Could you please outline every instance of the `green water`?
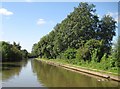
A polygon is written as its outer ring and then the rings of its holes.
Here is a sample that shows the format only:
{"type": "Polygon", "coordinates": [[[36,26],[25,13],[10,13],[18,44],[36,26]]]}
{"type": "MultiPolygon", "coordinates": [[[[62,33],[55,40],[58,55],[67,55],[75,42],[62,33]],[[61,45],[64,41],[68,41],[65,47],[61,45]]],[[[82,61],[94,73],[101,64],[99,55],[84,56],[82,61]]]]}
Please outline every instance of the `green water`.
{"type": "Polygon", "coordinates": [[[98,77],[94,77],[80,73],[73,72],[62,68],[61,67],[57,67],[50,65],[49,65],[45,63],[39,62],[36,60],[30,59],[30,60],[18,63],[6,63],[2,64],[2,70],[0,73],[0,76],[2,71],[2,85],[4,87],[118,87],[118,82],[113,81],[104,79],[98,77]]]}

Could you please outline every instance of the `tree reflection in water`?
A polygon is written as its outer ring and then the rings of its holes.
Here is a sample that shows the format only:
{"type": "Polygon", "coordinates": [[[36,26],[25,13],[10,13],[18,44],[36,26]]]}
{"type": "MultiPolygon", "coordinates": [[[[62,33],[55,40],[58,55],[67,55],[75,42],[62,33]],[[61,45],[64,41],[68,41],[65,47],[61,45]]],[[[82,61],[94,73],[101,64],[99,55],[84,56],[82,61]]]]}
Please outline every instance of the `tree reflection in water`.
{"type": "Polygon", "coordinates": [[[1,70],[0,73],[2,73],[2,80],[3,82],[8,80],[14,77],[15,76],[19,76],[19,75],[23,66],[24,68],[27,64],[27,60],[27,59],[20,62],[8,62],[0,63],[1,67],[0,65],[1,70]]]}
{"type": "Polygon", "coordinates": [[[113,84],[109,81],[104,81],[100,82],[96,80],[98,79],[94,78],[92,78],[92,77],[77,73],[67,70],[64,69],[59,67],[52,66],[42,62],[38,62],[37,60],[32,60],[31,64],[32,63],[33,72],[37,75],[37,77],[38,81],[44,85],[44,86],[49,87],[112,87],[117,86],[116,82],[115,84],[113,84]]]}

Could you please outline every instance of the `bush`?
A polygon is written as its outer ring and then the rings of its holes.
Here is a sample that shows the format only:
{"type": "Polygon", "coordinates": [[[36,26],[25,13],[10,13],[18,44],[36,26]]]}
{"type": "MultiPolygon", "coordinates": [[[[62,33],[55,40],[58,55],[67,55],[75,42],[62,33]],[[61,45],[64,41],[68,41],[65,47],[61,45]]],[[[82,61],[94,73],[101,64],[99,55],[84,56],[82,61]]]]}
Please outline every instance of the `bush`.
{"type": "Polygon", "coordinates": [[[98,62],[98,58],[97,53],[98,53],[98,49],[96,49],[92,51],[91,58],[91,62],[98,62]]]}
{"type": "Polygon", "coordinates": [[[99,62],[103,65],[101,65],[102,69],[107,70],[111,68],[111,63],[109,59],[108,57],[107,59],[107,54],[105,53],[101,59],[101,62],[99,62]]]}
{"type": "Polygon", "coordinates": [[[63,54],[62,52],[61,58],[66,59],[75,59],[76,57],[76,49],[69,48],[65,51],[64,52],[63,54]]]}
{"type": "Polygon", "coordinates": [[[90,53],[88,49],[89,48],[82,47],[78,49],[76,55],[76,59],[81,62],[83,59],[85,61],[90,59],[90,55],[89,57],[90,53]]]}

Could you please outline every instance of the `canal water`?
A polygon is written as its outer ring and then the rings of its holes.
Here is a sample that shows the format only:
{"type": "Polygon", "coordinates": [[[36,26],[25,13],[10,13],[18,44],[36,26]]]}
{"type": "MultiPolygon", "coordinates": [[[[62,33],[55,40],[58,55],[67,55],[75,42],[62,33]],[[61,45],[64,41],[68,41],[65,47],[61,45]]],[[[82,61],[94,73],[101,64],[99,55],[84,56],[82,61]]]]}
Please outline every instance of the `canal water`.
{"type": "Polygon", "coordinates": [[[33,60],[29,59],[31,60],[26,61],[28,60],[18,63],[5,63],[1,64],[2,66],[2,71],[0,71],[0,76],[2,73],[2,87],[118,87],[118,82],[113,81],[105,79],[104,79],[97,77],[92,77],[81,73],[77,73],[69,70],[64,69],[60,67],[57,67],[32,59],[33,60]]]}

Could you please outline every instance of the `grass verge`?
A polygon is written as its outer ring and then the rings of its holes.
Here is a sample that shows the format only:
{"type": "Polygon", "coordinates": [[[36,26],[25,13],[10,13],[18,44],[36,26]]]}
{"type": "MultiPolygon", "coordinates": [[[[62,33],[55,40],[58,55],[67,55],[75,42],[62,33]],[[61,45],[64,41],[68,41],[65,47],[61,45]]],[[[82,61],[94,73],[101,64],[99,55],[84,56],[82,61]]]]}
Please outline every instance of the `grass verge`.
{"type": "Polygon", "coordinates": [[[58,64],[67,65],[73,67],[80,68],[92,71],[97,72],[108,74],[115,76],[120,76],[120,75],[117,70],[112,69],[110,70],[102,70],[99,66],[101,65],[99,64],[90,64],[92,63],[88,64],[88,63],[80,65],[78,64],[73,64],[65,60],[61,59],[48,59],[50,60],[46,59],[36,58],[36,60],[43,60],[49,62],[54,62],[58,64]],[[97,68],[97,66],[98,66],[98,67],[97,68]]]}

